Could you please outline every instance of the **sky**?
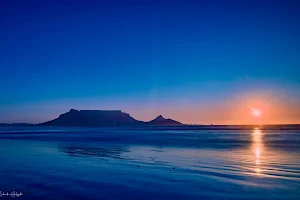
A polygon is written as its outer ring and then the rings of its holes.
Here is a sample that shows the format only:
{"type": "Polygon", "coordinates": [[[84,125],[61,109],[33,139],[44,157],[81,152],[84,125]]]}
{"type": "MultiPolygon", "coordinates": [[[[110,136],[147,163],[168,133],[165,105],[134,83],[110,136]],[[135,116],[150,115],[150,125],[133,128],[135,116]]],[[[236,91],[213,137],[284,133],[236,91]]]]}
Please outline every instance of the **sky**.
{"type": "Polygon", "coordinates": [[[133,117],[140,120],[151,120],[161,114],[166,117],[190,124],[255,124],[300,123],[300,2],[292,0],[251,1],[189,0],[154,0],[118,1],[114,0],[92,1],[65,0],[55,1],[0,1],[0,123],[14,123],[18,122],[39,123],[55,118],[71,109],[114,109],[129,113],[133,117]],[[260,117],[253,117],[250,107],[260,109],[262,113],[260,117]]]}

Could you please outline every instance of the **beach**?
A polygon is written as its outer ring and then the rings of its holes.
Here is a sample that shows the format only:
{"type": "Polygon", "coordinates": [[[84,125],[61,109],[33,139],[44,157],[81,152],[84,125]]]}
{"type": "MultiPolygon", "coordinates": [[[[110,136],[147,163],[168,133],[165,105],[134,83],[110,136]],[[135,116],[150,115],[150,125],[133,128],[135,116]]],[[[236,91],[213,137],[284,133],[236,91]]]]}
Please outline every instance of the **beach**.
{"type": "Polygon", "coordinates": [[[300,199],[300,130],[207,130],[163,129],[149,128],[145,129],[133,128],[58,128],[29,127],[25,128],[0,128],[0,177],[0,192],[23,192],[19,199],[225,199],[300,199]]]}

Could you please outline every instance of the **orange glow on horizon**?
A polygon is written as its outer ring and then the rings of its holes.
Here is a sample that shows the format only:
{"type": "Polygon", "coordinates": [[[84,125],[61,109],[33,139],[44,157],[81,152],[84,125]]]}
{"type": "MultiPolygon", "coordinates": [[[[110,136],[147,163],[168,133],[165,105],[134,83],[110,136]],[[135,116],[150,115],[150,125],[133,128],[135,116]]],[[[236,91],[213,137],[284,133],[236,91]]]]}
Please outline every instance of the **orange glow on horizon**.
{"type": "Polygon", "coordinates": [[[133,117],[139,120],[149,121],[162,114],[165,118],[170,118],[185,124],[230,125],[254,125],[277,124],[300,124],[300,114],[298,111],[300,106],[300,102],[277,93],[271,93],[267,91],[258,92],[248,91],[244,91],[238,94],[233,91],[232,96],[229,96],[225,99],[217,99],[215,98],[209,101],[195,98],[194,100],[183,96],[178,99],[170,98],[164,101],[164,104],[159,104],[155,101],[151,101],[147,104],[142,103],[138,104],[133,104],[121,109],[129,113],[133,117]],[[258,112],[252,112],[251,107],[260,111],[258,112]]]}

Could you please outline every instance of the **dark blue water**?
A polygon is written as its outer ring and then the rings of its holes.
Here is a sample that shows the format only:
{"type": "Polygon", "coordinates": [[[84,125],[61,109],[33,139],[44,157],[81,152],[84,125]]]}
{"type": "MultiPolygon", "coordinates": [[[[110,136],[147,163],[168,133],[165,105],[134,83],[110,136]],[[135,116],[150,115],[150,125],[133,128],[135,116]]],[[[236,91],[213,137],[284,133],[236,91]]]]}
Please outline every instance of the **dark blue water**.
{"type": "MultiPolygon", "coordinates": [[[[279,199],[300,199],[300,130],[262,130],[258,129],[242,130],[216,130],[158,129],[110,128],[56,128],[0,128],[0,192],[22,192],[23,196],[15,198],[22,199],[185,199],[279,199]]],[[[12,198],[2,196],[1,198],[12,198]]]]}

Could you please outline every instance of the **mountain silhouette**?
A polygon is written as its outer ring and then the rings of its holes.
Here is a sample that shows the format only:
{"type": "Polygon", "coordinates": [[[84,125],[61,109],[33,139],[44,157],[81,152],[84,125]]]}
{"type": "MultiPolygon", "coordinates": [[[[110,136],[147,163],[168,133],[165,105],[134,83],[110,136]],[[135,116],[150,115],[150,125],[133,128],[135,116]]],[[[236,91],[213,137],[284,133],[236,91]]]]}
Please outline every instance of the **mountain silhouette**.
{"type": "Polygon", "coordinates": [[[37,125],[42,126],[69,126],[73,127],[78,126],[87,127],[108,126],[137,125],[151,125],[164,126],[181,125],[181,123],[173,120],[164,118],[160,115],[155,119],[149,122],[145,122],[137,120],[132,117],[128,114],[123,112],[120,110],[79,110],[71,109],[69,112],[62,114],[57,118],[53,120],[43,123],[37,125]]]}
{"type": "Polygon", "coordinates": [[[124,125],[138,125],[144,123],[131,117],[130,115],[119,110],[79,110],[71,109],[69,112],[62,114],[56,119],[40,124],[38,125],[51,126],[103,126],[124,125]]]}
{"type": "Polygon", "coordinates": [[[158,116],[158,117],[153,120],[148,122],[147,124],[152,125],[167,126],[181,125],[183,124],[179,122],[171,119],[166,119],[161,115],[158,116]]]}

